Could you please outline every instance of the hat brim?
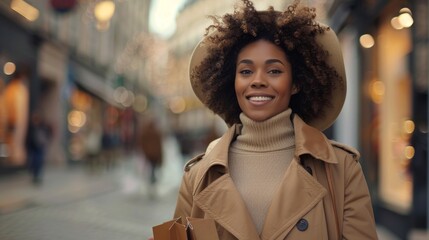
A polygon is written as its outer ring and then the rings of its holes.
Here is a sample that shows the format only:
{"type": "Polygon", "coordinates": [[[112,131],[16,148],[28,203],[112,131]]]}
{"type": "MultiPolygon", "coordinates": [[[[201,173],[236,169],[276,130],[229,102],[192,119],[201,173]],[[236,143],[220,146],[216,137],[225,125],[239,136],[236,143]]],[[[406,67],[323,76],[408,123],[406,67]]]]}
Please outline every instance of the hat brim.
{"type": "MultiPolygon", "coordinates": [[[[318,35],[317,34],[316,40],[321,46],[325,50],[329,53],[327,61],[330,66],[332,66],[343,80],[339,83],[336,86],[333,90],[331,96],[330,104],[324,106],[324,114],[313,119],[306,123],[322,131],[330,127],[335,121],[342,109],[345,100],[347,89],[345,68],[340,44],[336,34],[330,27],[329,29],[318,35]]],[[[200,64],[207,55],[207,45],[203,44],[207,37],[201,40],[195,47],[191,56],[189,68],[189,75],[192,87],[195,94],[203,104],[205,104],[207,95],[202,89],[202,85],[199,81],[199,79],[193,79],[191,76],[192,70],[200,64]]],[[[322,27],[327,25],[319,23],[322,27]]],[[[216,30],[210,34],[216,34],[216,30]]]]}

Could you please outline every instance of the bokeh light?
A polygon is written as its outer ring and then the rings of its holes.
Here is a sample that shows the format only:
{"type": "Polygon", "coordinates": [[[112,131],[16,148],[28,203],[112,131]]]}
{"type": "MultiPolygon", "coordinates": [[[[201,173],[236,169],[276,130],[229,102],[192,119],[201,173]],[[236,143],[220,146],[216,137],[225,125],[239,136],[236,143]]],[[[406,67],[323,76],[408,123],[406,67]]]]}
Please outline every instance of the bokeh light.
{"type": "Polygon", "coordinates": [[[3,68],[4,74],[7,75],[12,75],[16,70],[16,65],[12,62],[6,62],[3,68]]]}
{"type": "Polygon", "coordinates": [[[374,46],[375,42],[373,37],[371,37],[373,36],[369,34],[365,34],[361,36],[359,40],[362,47],[366,48],[370,48],[374,46]]]}

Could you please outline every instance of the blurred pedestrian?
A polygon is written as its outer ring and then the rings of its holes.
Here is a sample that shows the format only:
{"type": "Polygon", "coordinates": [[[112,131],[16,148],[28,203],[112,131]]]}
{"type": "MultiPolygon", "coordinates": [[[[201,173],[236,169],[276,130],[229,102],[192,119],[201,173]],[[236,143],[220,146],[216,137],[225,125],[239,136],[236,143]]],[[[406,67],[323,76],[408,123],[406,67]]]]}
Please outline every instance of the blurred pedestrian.
{"type": "Polygon", "coordinates": [[[52,136],[52,129],[50,125],[42,117],[39,111],[36,111],[31,114],[30,122],[28,132],[28,145],[29,167],[30,171],[32,175],[32,180],[34,184],[41,184],[43,179],[43,172],[45,164],[45,155],[46,149],[49,143],[52,136]]]}
{"type": "Polygon", "coordinates": [[[27,153],[25,143],[28,128],[29,100],[29,92],[27,84],[29,75],[29,69],[22,65],[17,65],[17,68],[11,79],[6,86],[3,99],[5,111],[7,116],[6,123],[6,140],[9,150],[8,165],[15,167],[25,167],[27,158],[27,153]]]}
{"type": "MultiPolygon", "coordinates": [[[[98,170],[97,169],[101,164],[102,166],[102,159],[100,155],[102,148],[102,127],[99,123],[94,121],[95,122],[91,122],[91,126],[89,127],[85,145],[86,147],[86,154],[87,160],[86,160],[90,171],[98,170]]],[[[109,145],[109,149],[111,148],[109,145]]]]}
{"type": "Polygon", "coordinates": [[[146,116],[143,120],[141,125],[140,132],[138,135],[139,140],[138,140],[144,159],[149,163],[150,169],[150,174],[149,179],[150,187],[153,189],[158,180],[158,171],[163,163],[163,135],[154,117],[150,116],[146,116]]]}
{"type": "Polygon", "coordinates": [[[114,167],[116,161],[117,161],[120,142],[119,144],[119,138],[117,133],[117,129],[114,126],[110,125],[105,125],[102,130],[101,141],[101,147],[102,157],[100,161],[98,161],[98,166],[94,166],[95,168],[104,166],[106,169],[110,169],[114,167]]]}
{"type": "Polygon", "coordinates": [[[327,239],[331,240],[350,239],[377,240],[376,227],[368,187],[359,162],[359,152],[353,148],[330,140],[322,132],[332,125],[342,108],[346,94],[346,78],[340,44],[334,31],[316,20],[316,10],[295,1],[282,11],[276,11],[271,7],[265,11],[257,11],[250,0],[242,0],[233,13],[229,13],[219,17],[213,16],[214,23],[208,27],[206,36],[195,48],[190,60],[190,81],[196,96],[212,111],[220,116],[230,128],[221,137],[210,144],[204,153],[187,162],[179,193],[174,217],[211,218],[215,220],[219,238],[225,240],[248,239],[252,240],[263,239],[327,239]]]}

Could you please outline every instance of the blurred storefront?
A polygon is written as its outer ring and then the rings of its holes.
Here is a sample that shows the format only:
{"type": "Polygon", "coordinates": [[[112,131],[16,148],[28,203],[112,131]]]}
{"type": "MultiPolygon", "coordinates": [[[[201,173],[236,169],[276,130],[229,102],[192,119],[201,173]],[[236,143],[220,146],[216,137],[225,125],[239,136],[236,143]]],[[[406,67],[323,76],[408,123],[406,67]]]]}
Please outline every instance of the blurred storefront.
{"type": "Polygon", "coordinates": [[[28,110],[31,108],[30,103],[35,103],[38,99],[34,96],[26,97],[29,91],[37,92],[38,88],[37,65],[39,39],[34,34],[5,17],[0,14],[0,29],[2,37],[0,39],[0,63],[4,70],[0,74],[0,81],[2,85],[0,98],[2,98],[2,119],[0,127],[2,135],[0,141],[2,145],[2,153],[0,157],[0,168],[7,166],[13,168],[22,168],[26,162],[21,157],[15,158],[17,151],[25,158],[26,154],[25,149],[25,133],[27,129],[28,115],[28,110]],[[25,75],[22,81],[24,88],[19,89],[15,87],[9,88],[11,82],[16,71],[25,71],[25,75]],[[7,102],[14,103],[14,106],[6,106],[7,102]],[[10,41],[11,37],[15,41],[10,41]]]}
{"type": "MultiPolygon", "coordinates": [[[[141,103],[141,93],[146,92],[144,81],[148,81],[146,57],[141,55],[151,46],[143,46],[143,39],[149,39],[148,24],[150,0],[138,0],[116,1],[112,0],[64,1],[5,0],[0,2],[0,65],[2,69],[0,76],[2,90],[12,77],[2,70],[7,62],[18,64],[24,63],[29,68],[28,89],[30,98],[28,102],[27,117],[36,109],[40,109],[44,118],[53,128],[53,138],[47,150],[47,164],[60,164],[82,161],[95,154],[103,146],[103,132],[114,136],[110,143],[127,149],[132,140],[135,124],[135,113],[146,110],[140,106],[134,107],[136,103],[141,103]]],[[[0,151],[0,173],[17,164],[20,168],[28,166],[26,161],[18,164],[10,163],[10,158],[5,151],[0,151]]],[[[0,138],[4,134],[5,130],[3,116],[0,120],[0,138]]],[[[1,149],[5,146],[0,139],[1,149]]],[[[3,111],[4,106],[0,105],[3,111]]]]}
{"type": "Polygon", "coordinates": [[[348,78],[348,100],[346,100],[346,110],[336,125],[335,134],[338,139],[357,147],[361,151],[363,164],[374,202],[377,222],[392,231],[401,239],[407,239],[411,231],[426,228],[427,208],[427,102],[428,26],[427,1],[399,1],[336,1],[330,13],[333,28],[338,31],[344,47],[344,53],[348,78]],[[419,141],[414,141],[417,135],[424,135],[419,141]],[[351,131],[350,126],[359,126],[351,131]],[[359,114],[347,113],[350,111],[358,112],[359,114]]]}

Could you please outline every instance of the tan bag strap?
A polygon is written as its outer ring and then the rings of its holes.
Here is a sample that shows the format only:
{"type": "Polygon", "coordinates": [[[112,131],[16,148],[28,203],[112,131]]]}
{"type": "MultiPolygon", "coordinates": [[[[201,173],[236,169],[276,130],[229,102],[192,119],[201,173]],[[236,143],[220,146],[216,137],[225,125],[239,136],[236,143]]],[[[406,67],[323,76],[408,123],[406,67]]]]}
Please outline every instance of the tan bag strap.
{"type": "Polygon", "coordinates": [[[336,199],[334,190],[333,185],[333,178],[331,169],[329,165],[329,164],[324,163],[325,169],[326,174],[329,187],[329,190],[331,198],[333,210],[334,211],[335,221],[337,233],[337,239],[340,240],[341,238],[341,236],[339,222],[336,205],[336,199]]]}

